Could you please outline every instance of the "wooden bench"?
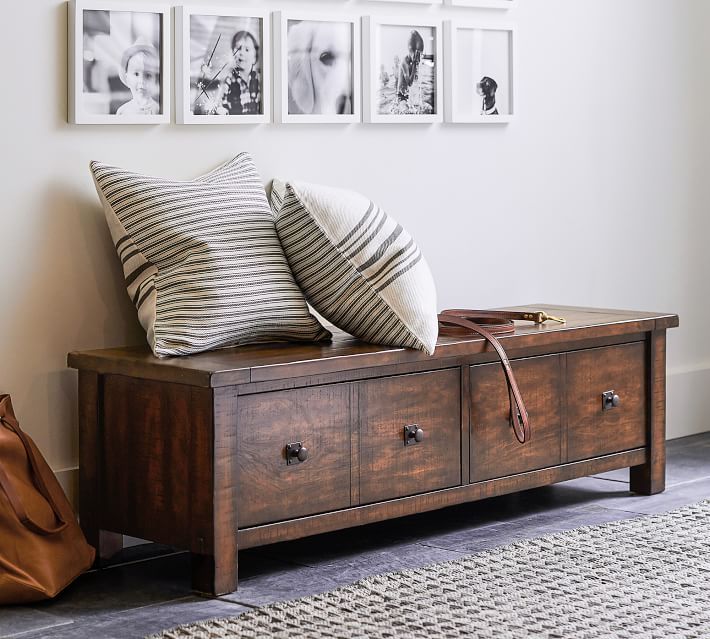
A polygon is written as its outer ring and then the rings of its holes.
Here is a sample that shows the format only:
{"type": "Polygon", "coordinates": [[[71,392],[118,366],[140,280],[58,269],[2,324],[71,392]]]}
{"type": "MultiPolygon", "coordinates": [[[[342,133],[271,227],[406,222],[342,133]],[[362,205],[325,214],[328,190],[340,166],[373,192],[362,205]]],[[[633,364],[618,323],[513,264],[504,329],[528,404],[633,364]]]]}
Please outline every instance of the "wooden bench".
{"type": "Polygon", "coordinates": [[[629,466],[632,491],[647,495],[665,490],[665,371],[666,329],[679,325],[677,315],[539,305],[519,308],[544,310],[567,318],[566,325],[517,323],[515,334],[500,338],[510,357],[530,415],[533,439],[520,446],[509,424],[507,391],[500,364],[486,342],[477,338],[441,338],[433,357],[413,350],[373,346],[336,331],[332,344],[273,344],[227,349],[184,358],[158,359],[145,346],[70,353],[68,363],[79,370],[80,462],[80,518],[88,540],[105,556],[125,534],[190,550],[195,590],[219,595],[237,589],[237,550],[421,512],[629,466]]]}

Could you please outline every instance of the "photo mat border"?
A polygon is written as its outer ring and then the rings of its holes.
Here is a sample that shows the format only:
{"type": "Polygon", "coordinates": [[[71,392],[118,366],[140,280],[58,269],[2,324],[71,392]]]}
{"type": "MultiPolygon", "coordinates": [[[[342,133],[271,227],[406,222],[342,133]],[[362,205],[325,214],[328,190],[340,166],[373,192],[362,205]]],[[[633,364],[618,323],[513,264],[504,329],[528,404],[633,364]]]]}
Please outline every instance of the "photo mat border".
{"type": "Polygon", "coordinates": [[[446,92],[445,107],[445,122],[452,123],[470,123],[496,125],[511,123],[517,115],[517,76],[518,72],[517,55],[517,25],[510,23],[489,23],[467,22],[456,20],[448,20],[444,22],[446,92]],[[509,46],[509,75],[510,99],[512,113],[496,116],[489,116],[466,114],[459,113],[456,107],[456,85],[455,80],[457,67],[456,52],[457,33],[460,30],[505,31],[510,33],[509,46]]]}
{"type": "Polygon", "coordinates": [[[341,124],[358,123],[362,121],[362,70],[360,17],[347,14],[301,12],[293,10],[277,11],[272,12],[274,62],[273,66],[274,106],[274,121],[281,123],[310,123],[341,124]],[[289,20],[297,20],[323,22],[350,23],[352,30],[353,59],[352,80],[353,93],[352,98],[353,114],[289,114],[288,109],[288,63],[287,59],[288,45],[287,40],[289,20]]]}
{"type": "Polygon", "coordinates": [[[171,122],[172,68],[172,44],[171,6],[166,4],[141,3],[99,2],[92,0],[70,0],[68,4],[67,30],[68,62],[68,122],[72,124],[112,124],[119,125],[142,124],[162,124],[171,122]],[[160,54],[161,58],[160,81],[161,113],[156,115],[142,115],[91,114],[84,111],[81,99],[83,92],[83,69],[77,69],[77,65],[83,64],[83,10],[147,13],[160,14],[161,41],[160,54]]]}
{"type": "Polygon", "coordinates": [[[272,104],[271,100],[272,86],[271,17],[269,12],[256,9],[252,11],[247,8],[234,9],[226,6],[210,5],[182,5],[175,7],[175,89],[176,123],[181,124],[259,124],[272,122],[272,104]],[[191,15],[200,15],[223,16],[241,18],[256,18],[262,20],[261,46],[262,76],[262,99],[263,113],[246,115],[194,115],[190,109],[190,19],[191,15]]]}
{"type": "Polygon", "coordinates": [[[444,119],[444,84],[443,63],[442,22],[438,20],[429,20],[412,15],[411,19],[407,16],[400,16],[392,18],[384,16],[363,16],[363,86],[364,122],[371,123],[441,123],[444,119]],[[390,114],[386,115],[378,113],[376,104],[378,71],[372,67],[379,61],[379,28],[383,26],[420,26],[434,29],[436,41],[435,62],[435,75],[436,79],[435,98],[437,109],[435,114],[390,114]]]}

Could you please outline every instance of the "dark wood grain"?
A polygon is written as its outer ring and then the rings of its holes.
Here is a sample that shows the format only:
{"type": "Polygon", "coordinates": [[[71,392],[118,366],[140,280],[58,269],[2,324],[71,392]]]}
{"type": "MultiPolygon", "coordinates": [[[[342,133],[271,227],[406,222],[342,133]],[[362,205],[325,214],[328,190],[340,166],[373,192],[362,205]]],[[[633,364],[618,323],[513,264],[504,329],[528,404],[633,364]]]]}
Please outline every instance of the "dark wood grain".
{"type": "Polygon", "coordinates": [[[460,454],[460,369],[449,370],[394,377],[360,383],[360,498],[362,504],[434,490],[459,484],[461,480],[460,454]],[[425,433],[423,442],[404,445],[404,426],[417,423],[425,433]]]}
{"type": "Polygon", "coordinates": [[[189,468],[191,437],[192,413],[198,406],[191,401],[191,386],[156,382],[116,375],[106,375],[104,385],[104,426],[100,445],[105,454],[103,473],[103,489],[101,497],[102,522],[106,528],[141,538],[190,548],[189,530],[189,468]]]}
{"type": "Polygon", "coordinates": [[[520,446],[509,427],[507,392],[496,356],[482,339],[441,338],[433,357],[413,350],[374,346],[337,332],[332,344],[271,344],[228,349],[185,358],[156,359],[142,349],[116,349],[70,354],[69,363],[79,368],[80,519],[90,541],[108,554],[124,533],[190,550],[194,590],[219,595],[237,588],[238,549],[425,511],[621,467],[631,467],[631,490],[648,494],[663,490],[665,465],[665,328],[678,324],[676,315],[533,305],[568,320],[565,326],[518,324],[514,335],[502,337],[531,416],[532,441],[520,446]],[[285,445],[300,440],[310,451],[304,463],[286,464],[285,445]],[[404,425],[418,423],[426,433],[423,442],[404,447],[404,425]],[[622,398],[621,406],[602,412],[601,392],[614,389],[622,398]]]}
{"type": "Polygon", "coordinates": [[[666,337],[665,331],[654,331],[651,335],[648,345],[649,373],[649,385],[650,391],[648,401],[647,437],[649,450],[649,458],[646,464],[630,468],[630,489],[634,492],[647,495],[656,494],[665,491],[666,431],[666,337]]]}
{"type": "Polygon", "coordinates": [[[480,482],[358,507],[336,512],[323,514],[275,524],[239,530],[240,548],[247,548],[275,543],[414,514],[495,496],[547,485],[579,477],[642,464],[647,458],[647,449],[635,450],[613,454],[590,460],[574,462],[503,478],[480,482]]]}
{"type": "Polygon", "coordinates": [[[101,501],[101,472],[103,457],[103,448],[99,445],[102,428],[102,403],[103,389],[102,378],[92,371],[79,371],[78,389],[79,393],[79,441],[80,455],[79,478],[79,498],[80,524],[89,544],[97,550],[95,563],[98,568],[123,548],[123,535],[101,529],[100,513],[101,501]]]}
{"type": "Polygon", "coordinates": [[[647,386],[646,363],[646,346],[642,343],[567,353],[567,372],[568,460],[573,461],[646,445],[647,386]],[[602,393],[613,389],[621,398],[620,406],[607,410],[602,410],[602,393]]]}
{"type": "Polygon", "coordinates": [[[531,440],[523,446],[519,443],[510,424],[510,407],[507,386],[501,365],[494,363],[470,367],[471,416],[471,442],[470,455],[471,481],[481,481],[559,464],[562,460],[561,451],[561,413],[564,402],[564,389],[561,378],[560,355],[513,360],[512,366],[529,415],[531,430],[531,440]]]}
{"type": "Polygon", "coordinates": [[[238,503],[240,524],[245,526],[280,520],[347,507],[351,504],[351,439],[349,419],[350,387],[346,384],[240,397],[238,417],[238,437],[237,442],[239,477],[238,503]],[[293,442],[301,442],[310,451],[306,462],[288,465],[285,454],[286,445],[293,442]]]}
{"type": "Polygon", "coordinates": [[[238,577],[238,538],[237,534],[238,492],[237,438],[236,423],[239,403],[234,389],[216,389],[213,396],[207,391],[199,388],[199,394],[193,401],[204,409],[197,412],[194,432],[198,441],[198,449],[211,444],[210,456],[193,456],[192,468],[196,470],[195,480],[203,480],[206,471],[211,471],[211,476],[204,486],[194,486],[194,498],[204,500],[206,504],[191,504],[193,524],[193,547],[196,540],[202,548],[199,552],[192,552],[192,587],[196,591],[212,595],[226,594],[237,589],[238,577]],[[209,414],[208,407],[213,399],[213,428],[202,419],[209,414]],[[201,526],[205,514],[208,520],[201,526]],[[204,432],[210,434],[206,438],[204,432]]]}
{"type": "MultiPolygon", "coordinates": [[[[431,357],[419,351],[366,344],[336,330],[331,344],[275,344],[247,346],[176,358],[155,358],[148,352],[148,346],[69,353],[68,364],[73,367],[103,373],[119,373],[131,376],[214,387],[306,376],[339,373],[362,368],[431,361],[431,357]]],[[[552,349],[577,338],[591,339],[642,333],[654,330],[660,325],[673,325],[678,322],[675,315],[535,305],[553,314],[564,314],[568,323],[536,325],[517,321],[515,334],[501,338],[507,350],[532,347],[552,349]]],[[[486,341],[476,338],[439,338],[436,357],[474,356],[486,352],[486,341]]],[[[530,305],[514,310],[533,310],[530,305]]]]}

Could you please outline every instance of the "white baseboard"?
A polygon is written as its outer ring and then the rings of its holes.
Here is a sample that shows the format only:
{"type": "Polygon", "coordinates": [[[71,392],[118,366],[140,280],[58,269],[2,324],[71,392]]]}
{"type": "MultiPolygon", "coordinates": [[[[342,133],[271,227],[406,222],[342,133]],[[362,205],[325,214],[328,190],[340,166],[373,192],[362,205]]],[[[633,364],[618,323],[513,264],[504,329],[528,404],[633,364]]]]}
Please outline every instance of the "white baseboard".
{"type": "Polygon", "coordinates": [[[79,493],[79,476],[78,467],[75,467],[53,471],[59,482],[74,510],[78,515],[79,493]]]}
{"type": "MultiPolygon", "coordinates": [[[[78,513],[79,499],[79,471],[78,467],[73,467],[54,471],[59,482],[75,512],[78,513]]],[[[123,535],[123,548],[149,543],[145,540],[123,535]]]]}
{"type": "Polygon", "coordinates": [[[703,366],[668,371],[667,380],[667,412],[666,416],[667,432],[667,438],[672,439],[710,431],[710,366],[703,366]]]}

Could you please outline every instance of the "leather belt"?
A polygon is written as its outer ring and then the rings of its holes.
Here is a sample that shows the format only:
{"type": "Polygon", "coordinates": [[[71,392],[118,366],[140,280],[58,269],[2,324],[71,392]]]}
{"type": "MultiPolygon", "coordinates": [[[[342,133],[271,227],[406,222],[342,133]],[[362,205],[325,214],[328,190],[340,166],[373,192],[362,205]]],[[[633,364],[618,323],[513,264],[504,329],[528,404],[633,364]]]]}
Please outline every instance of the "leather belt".
{"type": "Polygon", "coordinates": [[[510,407],[509,420],[518,441],[523,444],[531,439],[531,429],[528,414],[508,357],[496,336],[514,333],[515,328],[513,320],[525,320],[540,323],[550,320],[564,323],[564,319],[551,316],[542,311],[528,312],[500,311],[484,311],[465,309],[447,309],[438,314],[439,326],[439,335],[444,336],[462,336],[478,334],[488,341],[496,351],[500,359],[508,388],[510,407]]]}

